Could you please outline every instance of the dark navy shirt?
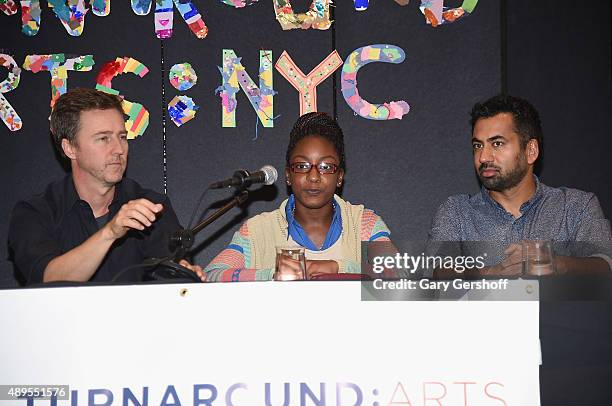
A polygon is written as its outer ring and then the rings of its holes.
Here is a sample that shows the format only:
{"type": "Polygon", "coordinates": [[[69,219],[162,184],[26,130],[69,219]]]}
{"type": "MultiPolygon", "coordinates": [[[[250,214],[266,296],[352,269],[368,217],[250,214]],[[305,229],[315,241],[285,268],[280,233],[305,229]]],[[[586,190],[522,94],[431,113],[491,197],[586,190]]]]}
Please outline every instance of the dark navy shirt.
{"type": "MultiPolygon", "coordinates": [[[[71,175],[67,175],[64,179],[50,184],[43,193],[24,201],[18,202],[13,210],[9,228],[9,252],[19,275],[26,284],[41,283],[44,271],[50,261],[81,244],[100,229],[89,204],[78,196],[71,175]]],[[[169,256],[169,237],[181,227],[167,196],[145,189],[129,178],[125,178],[115,187],[115,195],[109,207],[108,220],[112,219],[124,203],[134,199],[143,198],[163,205],[164,209],[152,226],[142,231],[132,229],[123,237],[113,244],[91,281],[110,281],[117,272],[129,266],[141,263],[145,258],[169,256]]],[[[142,279],[143,272],[131,272],[120,280],[137,281],[142,279]]]]}
{"type": "Polygon", "coordinates": [[[610,257],[611,234],[609,221],[605,217],[595,194],[565,187],[555,188],[543,185],[536,176],[536,191],[532,197],[520,207],[521,216],[516,218],[492,198],[486,188],[482,187],[479,193],[472,196],[465,194],[450,196],[439,208],[433,220],[429,236],[430,241],[477,241],[500,247],[493,259],[489,258],[492,263],[499,262],[503,256],[503,251],[509,244],[529,240],[551,240],[556,247],[565,246],[564,252],[556,252],[561,255],[585,256],[601,254],[610,257]]]}

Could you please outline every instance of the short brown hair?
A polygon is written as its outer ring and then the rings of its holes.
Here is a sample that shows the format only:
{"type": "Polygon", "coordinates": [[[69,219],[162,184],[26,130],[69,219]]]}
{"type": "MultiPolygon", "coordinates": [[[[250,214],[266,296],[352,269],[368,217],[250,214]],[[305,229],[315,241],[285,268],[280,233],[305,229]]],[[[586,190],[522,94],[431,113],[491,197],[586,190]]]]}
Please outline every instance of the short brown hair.
{"type": "Polygon", "coordinates": [[[52,111],[50,119],[50,128],[54,143],[58,151],[62,157],[66,157],[61,146],[63,138],[67,139],[70,143],[74,143],[80,126],[80,114],[82,111],[115,109],[123,115],[123,110],[121,104],[122,100],[119,96],[106,93],[95,89],[87,88],[75,88],[60,96],[57,100],[52,111]]]}

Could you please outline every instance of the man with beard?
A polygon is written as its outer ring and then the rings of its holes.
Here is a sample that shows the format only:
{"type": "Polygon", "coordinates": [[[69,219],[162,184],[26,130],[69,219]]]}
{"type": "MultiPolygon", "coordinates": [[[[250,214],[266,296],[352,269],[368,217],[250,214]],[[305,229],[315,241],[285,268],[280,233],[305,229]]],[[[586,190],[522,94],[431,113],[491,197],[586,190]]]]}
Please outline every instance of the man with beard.
{"type": "MultiPolygon", "coordinates": [[[[147,257],[163,257],[169,254],[169,236],[181,227],[167,197],[141,187],[135,181],[123,177],[127,165],[128,141],[120,97],[91,89],[75,89],[59,97],[53,109],[50,120],[51,131],[55,145],[62,157],[70,160],[71,172],[64,179],[50,184],[43,193],[18,203],[13,210],[9,230],[9,250],[21,282],[28,284],[56,281],[110,281],[121,270],[141,263],[147,257]]],[[[142,272],[125,274],[127,281],[141,280],[142,272]]]]}
{"type": "MultiPolygon", "coordinates": [[[[449,197],[439,208],[434,218],[429,236],[431,241],[479,241],[503,247],[496,255],[489,255],[488,262],[497,264],[484,269],[483,274],[491,273],[512,276],[522,273],[522,241],[537,240],[547,240],[555,242],[568,242],[563,253],[555,258],[556,271],[560,273],[583,270],[596,271],[607,271],[612,265],[609,252],[611,236],[609,222],[605,219],[597,197],[593,194],[565,187],[555,188],[544,185],[534,174],[534,166],[542,149],[542,130],[538,113],[530,103],[522,99],[505,95],[499,95],[473,107],[471,115],[474,166],[482,187],[479,193],[471,196],[464,194],[449,197]]],[[[470,243],[462,243],[463,252],[470,243]]],[[[478,250],[473,245],[471,250],[475,255],[478,250]]]]}

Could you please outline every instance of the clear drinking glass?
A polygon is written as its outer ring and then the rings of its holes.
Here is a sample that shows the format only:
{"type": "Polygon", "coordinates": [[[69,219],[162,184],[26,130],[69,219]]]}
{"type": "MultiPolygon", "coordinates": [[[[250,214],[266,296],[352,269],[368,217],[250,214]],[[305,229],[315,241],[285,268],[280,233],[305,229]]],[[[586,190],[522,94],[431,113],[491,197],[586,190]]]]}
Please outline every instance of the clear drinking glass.
{"type": "Polygon", "coordinates": [[[552,274],[554,271],[554,260],[550,241],[524,241],[522,245],[523,253],[524,273],[527,275],[539,276],[552,274]]]}
{"type": "Polygon", "coordinates": [[[307,279],[306,268],[305,249],[302,247],[276,247],[276,260],[275,275],[275,279],[280,280],[290,280],[307,279]],[[300,270],[301,275],[292,277],[288,275],[284,275],[279,278],[279,261],[282,256],[286,256],[297,262],[300,270]]]}

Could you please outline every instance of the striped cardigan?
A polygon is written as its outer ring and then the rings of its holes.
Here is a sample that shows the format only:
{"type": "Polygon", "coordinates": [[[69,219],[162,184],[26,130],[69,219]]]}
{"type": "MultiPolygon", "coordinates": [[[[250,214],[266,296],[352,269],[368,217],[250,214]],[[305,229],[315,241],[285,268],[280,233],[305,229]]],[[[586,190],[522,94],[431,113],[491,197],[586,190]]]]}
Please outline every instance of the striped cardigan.
{"type": "MultiPolygon", "coordinates": [[[[234,235],[228,247],[218,254],[205,269],[209,281],[219,281],[223,282],[240,281],[271,280],[273,276],[276,257],[276,246],[285,245],[288,239],[287,224],[285,213],[286,199],[277,210],[260,214],[248,219],[234,235]]],[[[389,241],[390,231],[382,219],[371,210],[365,208],[361,205],[353,205],[335,196],[341,210],[343,231],[340,240],[341,247],[344,259],[338,262],[340,273],[359,273],[361,268],[361,241],[389,241]]]]}

